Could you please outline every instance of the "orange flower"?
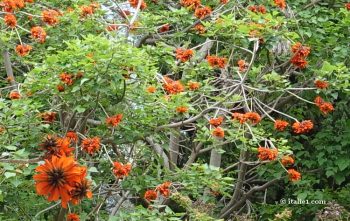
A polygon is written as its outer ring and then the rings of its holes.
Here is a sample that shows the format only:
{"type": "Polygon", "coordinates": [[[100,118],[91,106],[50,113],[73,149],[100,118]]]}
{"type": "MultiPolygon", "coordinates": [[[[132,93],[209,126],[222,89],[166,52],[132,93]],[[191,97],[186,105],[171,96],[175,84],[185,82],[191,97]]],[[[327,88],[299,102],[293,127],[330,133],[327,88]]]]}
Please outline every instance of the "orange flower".
{"type": "Polygon", "coordinates": [[[59,158],[54,156],[49,160],[45,159],[45,163],[37,167],[36,170],[37,174],[33,176],[36,183],[36,190],[39,195],[45,195],[48,197],[48,201],[56,201],[61,197],[61,204],[63,208],[67,208],[67,204],[71,199],[70,192],[73,188],[74,183],[80,181],[81,171],[80,167],[79,167],[72,157],[63,157],[59,158]]]}
{"type": "Polygon", "coordinates": [[[300,180],[301,178],[301,174],[297,171],[294,169],[288,169],[288,175],[290,180],[294,182],[300,180]]]}
{"type": "Polygon", "coordinates": [[[249,10],[255,13],[259,13],[257,12],[264,14],[266,13],[266,9],[265,6],[261,5],[257,6],[258,5],[252,5],[248,7],[249,10]]]}
{"type": "Polygon", "coordinates": [[[285,0],[274,0],[274,2],[276,5],[277,6],[282,9],[285,9],[286,7],[286,5],[285,0]]]}
{"type": "Polygon", "coordinates": [[[64,85],[60,84],[58,86],[57,84],[57,89],[59,92],[63,92],[65,90],[64,85]]]}
{"type": "Polygon", "coordinates": [[[198,82],[194,82],[190,81],[188,84],[188,86],[191,91],[198,90],[200,87],[200,83],[198,82]]]}
{"type": "Polygon", "coordinates": [[[314,101],[316,106],[318,106],[323,113],[326,114],[330,113],[330,112],[334,111],[334,107],[333,106],[330,102],[326,102],[319,96],[317,96],[314,101]]]}
{"type": "Polygon", "coordinates": [[[18,55],[23,57],[24,56],[28,55],[28,54],[32,49],[33,48],[29,45],[25,45],[23,44],[21,45],[17,45],[16,48],[16,52],[18,55]]]}
{"type": "Polygon", "coordinates": [[[346,9],[350,11],[350,2],[348,3],[345,4],[346,9]]]}
{"type": "Polygon", "coordinates": [[[292,157],[287,155],[288,156],[283,156],[281,160],[281,162],[284,166],[293,165],[295,161],[294,160],[292,157]]]}
{"type": "Polygon", "coordinates": [[[1,6],[2,6],[4,11],[7,12],[12,12],[17,9],[19,9],[25,7],[25,4],[23,0],[3,0],[1,4],[0,5],[1,6]]]}
{"type": "Polygon", "coordinates": [[[45,151],[45,157],[46,159],[50,159],[53,157],[51,156],[62,157],[69,157],[72,153],[74,149],[70,147],[70,139],[68,138],[58,138],[54,136],[48,135],[47,135],[43,142],[40,145],[41,148],[40,149],[45,151]]]}
{"type": "Polygon", "coordinates": [[[125,164],[125,165],[119,162],[115,162],[113,163],[114,167],[113,172],[118,178],[122,178],[128,176],[129,172],[130,174],[131,168],[131,164],[129,163],[125,164]]]}
{"type": "Polygon", "coordinates": [[[151,201],[156,199],[157,197],[157,192],[153,190],[147,190],[144,195],[144,197],[147,201],[151,201]]]}
{"type": "Polygon", "coordinates": [[[292,46],[292,51],[294,54],[290,61],[291,61],[291,63],[298,67],[302,69],[305,68],[308,63],[305,59],[306,59],[310,52],[310,48],[302,45],[300,42],[298,42],[292,46]]]}
{"type": "Polygon", "coordinates": [[[155,93],[156,91],[156,87],[154,86],[148,86],[146,90],[148,93],[155,93]]]}
{"type": "Polygon", "coordinates": [[[224,118],[220,116],[221,117],[215,118],[213,118],[209,120],[210,125],[215,126],[213,127],[217,127],[221,125],[224,119],[224,118]]]}
{"type": "Polygon", "coordinates": [[[100,142],[100,138],[98,137],[94,137],[92,138],[87,138],[82,141],[82,149],[86,151],[87,153],[91,155],[95,152],[99,151],[101,145],[100,142]]]}
{"type": "Polygon", "coordinates": [[[71,74],[65,73],[61,73],[59,76],[61,81],[67,85],[72,85],[73,83],[73,75],[71,74]]]}
{"type": "Polygon", "coordinates": [[[169,94],[176,94],[180,93],[184,91],[184,87],[181,83],[180,81],[174,81],[168,77],[165,76],[164,79],[163,89],[169,94]]]}
{"type": "Polygon", "coordinates": [[[294,133],[299,134],[306,133],[313,129],[313,123],[309,120],[304,120],[306,121],[299,122],[295,122],[292,126],[294,133]]]}
{"type": "Polygon", "coordinates": [[[16,90],[12,90],[9,95],[9,98],[12,100],[20,99],[21,97],[20,93],[16,90]]]}
{"type": "Polygon", "coordinates": [[[92,182],[87,179],[86,178],[86,167],[80,167],[81,173],[79,182],[75,182],[73,185],[73,189],[69,193],[72,199],[71,199],[73,204],[75,205],[79,204],[82,199],[86,197],[90,199],[91,197],[92,199],[92,193],[90,189],[91,183],[92,182]]]}
{"type": "Polygon", "coordinates": [[[122,120],[123,114],[118,114],[107,118],[106,120],[106,124],[113,127],[116,127],[120,122],[122,120]]]}
{"type": "Polygon", "coordinates": [[[181,0],[180,3],[182,6],[186,7],[195,8],[199,7],[201,3],[200,0],[181,0]]]}
{"type": "Polygon", "coordinates": [[[67,132],[65,137],[69,139],[71,140],[69,141],[76,143],[78,140],[78,136],[76,132],[72,131],[69,131],[67,132]]]}
{"type": "Polygon", "coordinates": [[[6,24],[6,25],[12,28],[15,28],[17,24],[17,20],[15,16],[12,14],[7,14],[4,16],[4,20],[6,24]]]}
{"type": "Polygon", "coordinates": [[[227,60],[226,58],[222,57],[208,55],[207,58],[207,60],[210,66],[213,67],[224,68],[226,66],[227,60]]]}
{"type": "Polygon", "coordinates": [[[321,111],[323,114],[327,114],[333,111],[334,111],[334,109],[333,105],[329,102],[325,102],[323,103],[319,106],[319,107],[321,111]]]}
{"type": "Polygon", "coordinates": [[[225,134],[224,130],[220,127],[216,127],[212,132],[212,134],[214,137],[223,138],[225,134]]]}
{"type": "Polygon", "coordinates": [[[228,2],[228,0],[220,0],[220,3],[223,4],[227,4],[228,2]]]}
{"type": "Polygon", "coordinates": [[[164,25],[160,27],[159,32],[161,33],[166,32],[170,30],[170,25],[168,24],[164,24],[164,25]]]}
{"type": "Polygon", "coordinates": [[[246,62],[243,60],[239,60],[237,63],[239,67],[239,71],[241,72],[245,71],[245,70],[247,66],[246,62]]]}
{"type": "Polygon", "coordinates": [[[261,118],[259,114],[255,112],[248,112],[244,114],[244,118],[250,120],[254,125],[259,123],[261,120],[261,118]]]}
{"type": "Polygon", "coordinates": [[[58,113],[54,112],[43,112],[45,113],[41,113],[40,115],[42,119],[45,123],[52,123],[54,122],[56,118],[56,114],[58,113]]]}
{"type": "Polygon", "coordinates": [[[81,16],[84,17],[89,16],[87,15],[92,15],[94,13],[94,9],[93,7],[88,5],[89,6],[84,5],[80,7],[81,12],[81,16]]]}
{"type": "Polygon", "coordinates": [[[159,185],[156,189],[156,191],[159,191],[161,195],[163,195],[165,197],[169,197],[170,193],[169,187],[171,186],[171,182],[164,182],[163,184],[159,185]]]}
{"type": "Polygon", "coordinates": [[[58,24],[59,22],[59,18],[57,17],[61,14],[55,10],[48,9],[50,10],[46,10],[42,11],[42,21],[46,23],[47,24],[52,26],[58,24]]]}
{"type": "Polygon", "coordinates": [[[263,161],[268,160],[272,161],[276,159],[278,155],[278,151],[277,149],[273,149],[264,147],[259,147],[258,150],[258,158],[263,161]]]}
{"type": "Polygon", "coordinates": [[[80,221],[80,219],[79,215],[78,215],[74,213],[70,213],[66,215],[68,216],[67,217],[66,221],[80,221]]]}
{"type": "Polygon", "coordinates": [[[184,113],[188,112],[188,107],[183,106],[180,106],[176,107],[176,112],[183,114],[184,113]]]}
{"type": "Polygon", "coordinates": [[[328,88],[329,85],[328,82],[319,80],[316,80],[314,83],[316,87],[317,88],[321,89],[325,89],[328,88]]]}
{"type": "Polygon", "coordinates": [[[119,29],[118,25],[114,24],[111,24],[107,26],[107,31],[115,31],[119,29]]]}
{"type": "MultiPolygon", "coordinates": [[[[128,0],[131,6],[131,7],[136,8],[137,8],[137,7],[139,0],[128,0]]],[[[147,4],[142,0],[139,1],[143,1],[141,3],[140,9],[143,10],[147,8],[147,4]]]]}
{"type": "Polygon", "coordinates": [[[211,14],[212,10],[209,6],[204,6],[206,7],[199,8],[199,7],[195,9],[195,16],[199,19],[203,19],[210,14],[211,14]]]}
{"type": "Polygon", "coordinates": [[[316,106],[320,106],[323,102],[324,104],[324,100],[319,96],[317,96],[314,101],[314,104],[315,102],[316,106]]]}
{"type": "Polygon", "coordinates": [[[274,128],[279,131],[284,131],[289,124],[287,121],[281,120],[276,120],[274,124],[274,128]]]}
{"type": "Polygon", "coordinates": [[[200,34],[201,34],[205,33],[206,29],[205,28],[202,24],[198,24],[194,26],[194,29],[200,34]]]}
{"type": "Polygon", "coordinates": [[[189,60],[193,55],[194,54],[192,50],[191,49],[187,49],[180,48],[176,49],[176,59],[181,60],[183,62],[185,62],[189,60]]]}
{"type": "Polygon", "coordinates": [[[301,56],[302,57],[307,57],[310,53],[310,47],[302,46],[303,45],[299,42],[295,43],[292,47],[292,52],[301,56]]]}
{"type": "Polygon", "coordinates": [[[31,28],[31,36],[35,39],[37,39],[40,43],[44,43],[46,39],[47,34],[46,34],[45,30],[41,27],[37,26],[31,28]]]}
{"type": "Polygon", "coordinates": [[[30,3],[34,3],[34,0],[24,0],[25,2],[30,3]]]}

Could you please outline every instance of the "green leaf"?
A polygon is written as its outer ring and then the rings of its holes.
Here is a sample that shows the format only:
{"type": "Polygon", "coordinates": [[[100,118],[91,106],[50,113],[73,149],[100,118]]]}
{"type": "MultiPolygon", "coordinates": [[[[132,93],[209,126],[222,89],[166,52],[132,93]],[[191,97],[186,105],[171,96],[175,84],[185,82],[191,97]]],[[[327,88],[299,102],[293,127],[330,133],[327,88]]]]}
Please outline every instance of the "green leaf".
{"type": "Polygon", "coordinates": [[[17,147],[16,146],[8,145],[10,146],[5,146],[5,149],[9,150],[13,150],[13,151],[17,149],[17,147]]]}
{"type": "Polygon", "coordinates": [[[8,178],[16,176],[16,173],[10,172],[5,172],[4,175],[7,179],[8,178]]]}

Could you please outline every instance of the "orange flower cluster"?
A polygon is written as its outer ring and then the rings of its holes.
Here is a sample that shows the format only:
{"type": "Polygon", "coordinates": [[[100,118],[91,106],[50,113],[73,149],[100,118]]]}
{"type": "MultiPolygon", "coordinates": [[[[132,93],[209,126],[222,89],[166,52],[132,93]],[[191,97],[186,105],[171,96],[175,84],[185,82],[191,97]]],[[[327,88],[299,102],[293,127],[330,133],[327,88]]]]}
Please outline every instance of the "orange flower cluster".
{"type": "Polygon", "coordinates": [[[180,61],[184,62],[188,61],[193,55],[194,53],[191,49],[187,49],[179,48],[177,49],[176,50],[176,59],[180,60],[180,61]]]}
{"type": "Polygon", "coordinates": [[[71,74],[65,73],[66,72],[62,73],[61,72],[60,77],[59,75],[61,81],[67,85],[72,85],[73,83],[73,77],[75,77],[71,74]]]}
{"type": "Polygon", "coordinates": [[[306,60],[306,58],[309,54],[310,52],[310,48],[305,46],[302,46],[300,42],[298,42],[292,46],[292,52],[294,53],[290,61],[291,61],[292,65],[293,64],[297,67],[302,69],[305,68],[308,63],[306,60]]]}
{"type": "Polygon", "coordinates": [[[301,174],[297,171],[294,169],[288,169],[288,175],[290,180],[294,182],[300,180],[301,178],[301,174]]]}
{"type": "Polygon", "coordinates": [[[46,152],[45,153],[44,155],[46,159],[50,159],[54,156],[59,157],[67,157],[71,156],[74,149],[75,148],[70,147],[71,143],[71,141],[68,137],[62,138],[58,137],[49,135],[47,135],[44,140],[40,145],[40,149],[46,152]]]}
{"type": "Polygon", "coordinates": [[[166,32],[170,30],[170,25],[169,24],[165,24],[159,28],[159,32],[161,33],[166,32]]]}
{"type": "Polygon", "coordinates": [[[59,23],[59,18],[57,17],[61,14],[55,10],[48,9],[50,10],[46,10],[42,11],[42,21],[49,25],[53,26],[59,23]]]}
{"type": "Polygon", "coordinates": [[[86,17],[86,16],[94,14],[94,8],[88,5],[84,5],[80,7],[81,13],[81,17],[86,17]]]}
{"type": "Polygon", "coordinates": [[[200,87],[200,83],[198,82],[194,82],[190,81],[188,84],[189,89],[192,91],[198,90],[200,87]]]}
{"type": "Polygon", "coordinates": [[[195,30],[200,34],[201,34],[205,33],[206,29],[205,28],[202,24],[198,24],[194,26],[194,30],[195,30]]]}
{"type": "Polygon", "coordinates": [[[216,68],[214,67],[223,68],[226,66],[227,60],[226,58],[222,57],[208,55],[207,58],[207,60],[210,66],[216,68]]]}
{"type": "Polygon", "coordinates": [[[175,81],[170,78],[165,76],[164,78],[163,76],[164,81],[163,88],[168,94],[176,94],[180,93],[184,91],[184,87],[181,83],[180,81],[175,81]]]}
{"type": "Polygon", "coordinates": [[[224,130],[220,127],[216,127],[212,132],[212,135],[215,137],[222,138],[226,135],[225,134],[224,130]]]}
{"type": "Polygon", "coordinates": [[[195,8],[199,7],[201,3],[200,0],[181,0],[180,3],[182,6],[186,7],[195,8]]]}
{"type": "Polygon", "coordinates": [[[20,93],[16,90],[12,90],[9,95],[9,98],[12,100],[20,99],[21,97],[20,93]]]}
{"type": "Polygon", "coordinates": [[[106,31],[115,31],[119,29],[119,26],[115,24],[111,24],[109,25],[108,25],[106,29],[108,30],[106,31]]]}
{"type": "Polygon", "coordinates": [[[208,6],[204,6],[206,7],[197,7],[195,10],[195,17],[199,18],[197,19],[202,19],[209,15],[210,13],[211,15],[212,9],[208,6]]]}
{"type": "Polygon", "coordinates": [[[80,7],[81,13],[81,17],[86,17],[86,16],[94,14],[96,9],[99,8],[99,4],[94,2],[89,5],[84,5],[80,7]]]}
{"type": "Polygon", "coordinates": [[[52,112],[48,111],[50,112],[45,112],[40,114],[40,116],[45,123],[53,123],[56,119],[57,112],[56,114],[56,112],[52,112]]]}
{"type": "Polygon", "coordinates": [[[106,120],[106,124],[110,126],[115,127],[121,122],[123,115],[124,114],[118,114],[107,118],[106,120]]]}
{"type": "Polygon", "coordinates": [[[263,161],[268,160],[272,161],[276,159],[278,155],[278,151],[277,149],[273,149],[264,147],[259,147],[258,150],[258,158],[263,161]]]}
{"type": "Polygon", "coordinates": [[[32,38],[36,39],[37,40],[41,43],[44,43],[46,39],[47,34],[46,34],[45,30],[41,27],[40,26],[36,26],[31,28],[31,34],[32,38]]]}
{"type": "Polygon", "coordinates": [[[131,164],[129,163],[125,164],[125,165],[119,162],[115,162],[113,163],[114,167],[113,172],[115,175],[116,176],[121,179],[122,178],[128,176],[129,172],[130,174],[131,168],[131,164]]]}
{"type": "Polygon", "coordinates": [[[156,87],[154,86],[148,86],[146,90],[148,93],[155,93],[156,91],[156,87]]]}
{"type": "Polygon", "coordinates": [[[328,82],[319,80],[316,80],[314,83],[316,87],[317,88],[321,89],[325,89],[328,88],[329,85],[328,82]]]}
{"type": "Polygon", "coordinates": [[[100,142],[100,138],[98,137],[94,137],[92,138],[87,138],[82,141],[82,149],[87,152],[87,153],[91,155],[98,151],[99,151],[101,145],[100,142]]]}
{"type": "Polygon", "coordinates": [[[158,192],[165,197],[169,197],[170,196],[170,192],[169,187],[171,186],[171,182],[163,182],[165,183],[159,185],[154,189],[156,190],[147,190],[144,195],[144,197],[147,201],[151,201],[156,199],[158,196],[158,192]]]}
{"type": "Polygon", "coordinates": [[[244,61],[246,60],[241,60],[243,59],[240,60],[237,62],[239,69],[240,72],[244,72],[246,70],[247,66],[246,62],[244,61]]]}
{"type": "Polygon", "coordinates": [[[312,121],[308,120],[304,120],[306,121],[292,123],[294,124],[292,126],[294,133],[299,134],[307,133],[311,130],[313,129],[313,125],[312,121]]]}
{"type": "Polygon", "coordinates": [[[318,106],[322,113],[326,115],[327,114],[333,111],[334,111],[334,107],[333,106],[330,102],[326,102],[319,96],[317,96],[314,101],[316,105],[317,106],[318,106]]]}
{"type": "MultiPolygon", "coordinates": [[[[136,8],[137,8],[137,7],[139,0],[128,0],[131,6],[131,7],[136,8]]],[[[143,10],[147,8],[147,4],[142,0],[139,1],[143,1],[141,3],[140,9],[143,10]]]]}
{"type": "Polygon", "coordinates": [[[266,9],[265,6],[261,5],[257,6],[258,5],[252,5],[248,7],[249,10],[255,13],[260,13],[264,14],[266,13],[266,9]]]}
{"type": "Polygon", "coordinates": [[[15,51],[16,49],[16,52],[18,55],[23,57],[24,56],[28,55],[29,53],[32,49],[33,48],[29,45],[21,44],[22,45],[17,45],[15,51]]]}
{"type": "Polygon", "coordinates": [[[244,114],[240,113],[236,113],[238,112],[234,113],[233,114],[233,119],[237,120],[242,124],[246,122],[247,120],[251,121],[251,122],[253,125],[258,124],[261,120],[261,118],[259,114],[255,112],[248,112],[244,114]]]}
{"type": "Polygon", "coordinates": [[[6,12],[12,12],[17,9],[20,9],[25,7],[25,2],[22,0],[3,0],[0,5],[0,7],[3,7],[3,10],[6,12]]]}
{"type": "Polygon", "coordinates": [[[281,162],[284,166],[293,165],[295,161],[294,160],[292,157],[287,155],[288,156],[283,156],[281,160],[281,162]]]}
{"type": "Polygon", "coordinates": [[[4,17],[5,24],[10,27],[13,28],[15,28],[17,24],[17,20],[15,16],[12,14],[6,14],[4,17]]]}
{"type": "Polygon", "coordinates": [[[209,122],[209,124],[215,127],[217,127],[221,125],[224,119],[224,118],[220,116],[220,117],[210,119],[209,122]]]}
{"type": "Polygon", "coordinates": [[[346,9],[350,11],[350,2],[348,3],[345,4],[346,9]]]}
{"type": "Polygon", "coordinates": [[[65,136],[67,138],[72,142],[75,143],[77,143],[78,139],[78,135],[73,131],[68,131],[65,136]]]}
{"type": "Polygon", "coordinates": [[[68,216],[67,217],[66,221],[80,221],[80,219],[79,215],[78,215],[74,213],[70,213],[66,215],[68,216]]]}
{"type": "Polygon", "coordinates": [[[90,187],[86,178],[86,168],[78,165],[73,158],[64,156],[60,157],[61,158],[54,156],[50,159],[45,159],[45,164],[39,165],[36,169],[37,174],[34,175],[33,178],[36,184],[36,190],[39,195],[43,195],[48,197],[48,201],[56,201],[61,199],[61,204],[63,208],[67,208],[68,202],[72,200],[72,202],[77,203],[85,196],[91,199],[92,193],[90,187]]]}
{"type": "Polygon", "coordinates": [[[188,107],[183,106],[180,106],[176,107],[176,112],[183,114],[184,113],[188,112],[188,107]]]}
{"type": "Polygon", "coordinates": [[[64,85],[60,84],[58,86],[57,84],[57,89],[59,92],[63,92],[65,89],[64,85]]]}
{"type": "Polygon", "coordinates": [[[286,4],[285,0],[274,0],[275,5],[282,9],[285,9],[286,8],[286,4]]]}
{"type": "Polygon", "coordinates": [[[274,128],[279,131],[284,131],[289,124],[287,121],[281,120],[276,120],[274,124],[274,128]]]}

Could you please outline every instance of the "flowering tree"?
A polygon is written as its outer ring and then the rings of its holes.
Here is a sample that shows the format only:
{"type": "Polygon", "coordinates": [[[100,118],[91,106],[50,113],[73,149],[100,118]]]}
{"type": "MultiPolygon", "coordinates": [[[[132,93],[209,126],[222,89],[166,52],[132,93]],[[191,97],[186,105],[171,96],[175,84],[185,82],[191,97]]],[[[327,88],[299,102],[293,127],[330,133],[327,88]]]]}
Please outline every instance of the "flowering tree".
{"type": "MultiPolygon", "coordinates": [[[[107,1],[91,2],[83,0],[38,2],[31,0],[1,0],[1,43],[3,70],[0,104],[1,183],[0,198],[0,217],[6,219],[51,220],[234,220],[243,215],[250,216],[254,204],[267,203],[275,200],[280,187],[289,188],[313,186],[314,182],[303,173],[303,157],[307,157],[300,146],[322,128],[319,122],[337,110],[333,103],[346,104],[349,91],[348,59],[349,45],[347,39],[350,20],[349,3],[337,3],[330,1],[325,5],[316,0],[307,4],[303,1],[287,2],[283,0],[242,2],[221,0],[217,1],[182,0],[178,2],[131,0],[127,2],[107,1]],[[324,6],[331,8],[325,23],[316,30],[321,34],[312,34],[305,12],[315,8],[322,12],[324,6]],[[324,45],[340,44],[335,56],[330,56],[324,45]],[[327,35],[332,32],[331,27],[337,30],[338,41],[327,35]]],[[[350,164],[346,159],[342,161],[335,158],[340,171],[346,171],[350,164]]],[[[288,211],[264,219],[292,219],[288,211]]],[[[340,185],[345,181],[335,176],[336,183],[340,185]]],[[[304,163],[309,170],[311,164],[304,163]]]]}

